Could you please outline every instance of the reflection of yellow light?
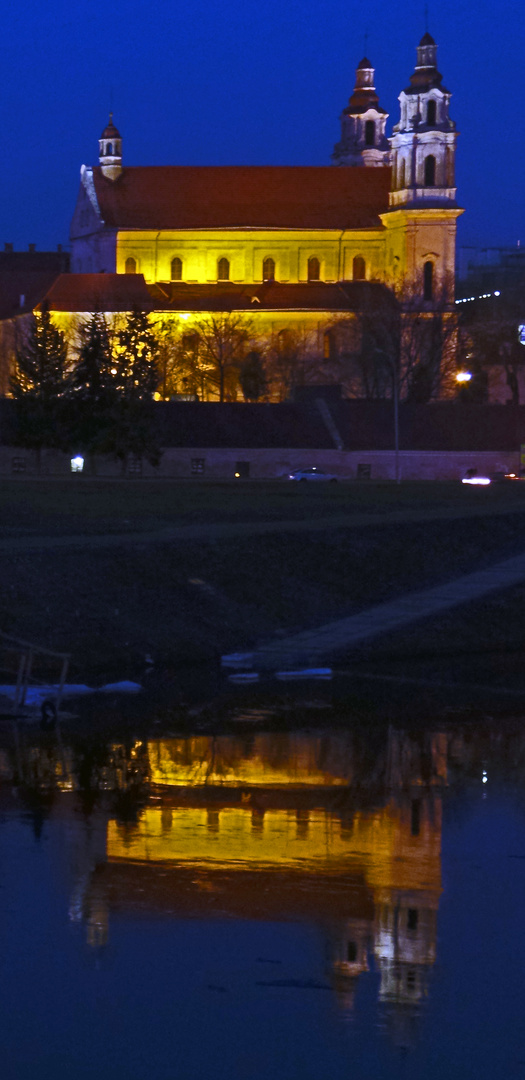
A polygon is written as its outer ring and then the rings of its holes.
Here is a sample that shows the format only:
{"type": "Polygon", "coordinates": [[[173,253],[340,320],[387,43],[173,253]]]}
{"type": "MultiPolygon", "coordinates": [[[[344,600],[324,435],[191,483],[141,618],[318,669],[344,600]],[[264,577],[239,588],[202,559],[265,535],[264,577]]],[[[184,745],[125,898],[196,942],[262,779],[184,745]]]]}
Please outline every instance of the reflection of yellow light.
{"type": "Polygon", "coordinates": [[[147,745],[152,784],[172,787],[189,786],[254,787],[289,787],[300,788],[346,786],[352,778],[352,771],[344,766],[343,750],[338,756],[339,742],[331,760],[324,768],[318,763],[321,751],[320,739],[297,736],[276,737],[261,734],[255,737],[249,755],[245,754],[236,741],[227,737],[214,739],[204,736],[187,739],[168,739],[151,742],[147,745]]]}
{"type": "Polygon", "coordinates": [[[114,820],[108,821],[107,852],[109,859],[130,862],[202,866],[237,870],[286,866],[307,872],[314,870],[320,873],[345,872],[359,864],[372,888],[440,888],[440,816],[438,805],[434,804],[435,820],[425,825],[419,837],[412,837],[410,815],[392,804],[382,809],[353,815],[351,830],[347,832],[338,816],[324,810],[311,810],[299,819],[295,810],[270,809],[258,814],[250,808],[225,807],[221,808],[169,808],[169,819],[161,807],[147,807],[130,834],[123,838],[122,831],[114,820]]]}

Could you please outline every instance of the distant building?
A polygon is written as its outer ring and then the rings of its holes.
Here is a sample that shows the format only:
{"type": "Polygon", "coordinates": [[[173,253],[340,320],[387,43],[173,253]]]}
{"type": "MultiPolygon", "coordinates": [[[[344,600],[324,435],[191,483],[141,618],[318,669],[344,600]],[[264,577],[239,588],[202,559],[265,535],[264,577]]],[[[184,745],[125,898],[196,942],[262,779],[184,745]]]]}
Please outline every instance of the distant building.
{"type": "Polygon", "coordinates": [[[35,307],[42,299],[58,276],[69,272],[69,254],[59,246],[56,251],[46,252],[38,252],[34,244],[30,244],[27,251],[15,251],[12,244],[6,243],[0,254],[0,396],[5,396],[9,390],[9,375],[14,356],[16,336],[16,328],[23,318],[31,314],[35,307]]]}

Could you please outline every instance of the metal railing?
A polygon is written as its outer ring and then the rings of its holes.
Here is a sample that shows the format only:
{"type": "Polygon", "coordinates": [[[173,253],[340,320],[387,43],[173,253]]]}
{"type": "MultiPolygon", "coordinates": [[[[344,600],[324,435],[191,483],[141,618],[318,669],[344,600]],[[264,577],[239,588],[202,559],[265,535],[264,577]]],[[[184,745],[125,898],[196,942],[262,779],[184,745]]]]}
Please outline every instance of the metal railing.
{"type": "Polygon", "coordinates": [[[13,682],[10,687],[14,687],[11,702],[10,694],[2,695],[2,684],[0,684],[0,696],[9,704],[0,706],[0,710],[5,714],[13,716],[20,715],[25,708],[29,686],[47,686],[52,682],[35,674],[35,661],[43,657],[57,662],[59,673],[58,681],[53,683],[52,701],[57,712],[60,708],[70,660],[70,654],[55,651],[0,632],[0,677],[11,676],[13,682]],[[11,657],[13,661],[13,667],[6,663],[11,657]]]}

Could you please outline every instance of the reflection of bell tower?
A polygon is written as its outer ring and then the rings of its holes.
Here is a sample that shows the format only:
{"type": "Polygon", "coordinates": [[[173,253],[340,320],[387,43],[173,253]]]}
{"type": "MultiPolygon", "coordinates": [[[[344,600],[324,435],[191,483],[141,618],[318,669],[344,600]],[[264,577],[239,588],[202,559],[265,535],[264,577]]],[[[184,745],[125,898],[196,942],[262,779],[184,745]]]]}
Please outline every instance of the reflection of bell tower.
{"type": "Polygon", "coordinates": [[[388,164],[389,156],[388,140],[385,135],[385,128],[388,115],[379,105],[379,101],[374,84],[374,70],[366,56],[360,63],[356,72],[356,84],[348,105],[341,115],[341,141],[335,145],[332,160],[333,165],[366,166],[384,166],[388,164]]]}
{"type": "Polygon", "coordinates": [[[368,919],[355,917],[347,919],[338,929],[337,933],[332,935],[330,954],[331,968],[334,988],[336,992],[339,1005],[348,1014],[353,1008],[355,992],[358,979],[361,974],[369,970],[368,953],[373,931],[373,918],[368,919]]]}

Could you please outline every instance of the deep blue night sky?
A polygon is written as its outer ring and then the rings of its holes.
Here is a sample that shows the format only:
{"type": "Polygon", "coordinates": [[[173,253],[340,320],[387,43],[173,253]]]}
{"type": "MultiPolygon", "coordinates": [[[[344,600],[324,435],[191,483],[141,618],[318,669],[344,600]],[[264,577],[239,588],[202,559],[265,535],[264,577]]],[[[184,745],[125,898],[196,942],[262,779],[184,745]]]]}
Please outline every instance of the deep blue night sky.
{"type": "MultiPolygon", "coordinates": [[[[98,140],[112,100],[116,122],[124,139],[124,164],[328,164],[333,145],[339,137],[339,115],[353,88],[355,69],[364,52],[364,34],[368,30],[367,52],[376,69],[376,84],[382,106],[390,112],[389,131],[398,118],[397,94],[407,83],[416,61],[416,46],[425,29],[424,1],[409,0],[402,5],[375,0],[365,5],[339,0],[192,0],[188,4],[169,0],[79,0],[74,4],[58,0],[48,9],[30,0],[22,7],[8,6],[3,13],[1,121],[3,132],[0,180],[1,245],[9,240],[18,250],[33,242],[41,249],[67,243],[69,224],[76,198],[80,164],[97,164],[98,140]]],[[[428,26],[439,46],[439,66],[446,86],[453,94],[451,113],[460,131],[457,164],[458,198],[467,211],[460,222],[460,244],[525,244],[525,142],[522,129],[524,79],[521,52],[525,28],[525,5],[507,0],[496,6],[484,0],[443,0],[430,6],[428,26]]]]}

